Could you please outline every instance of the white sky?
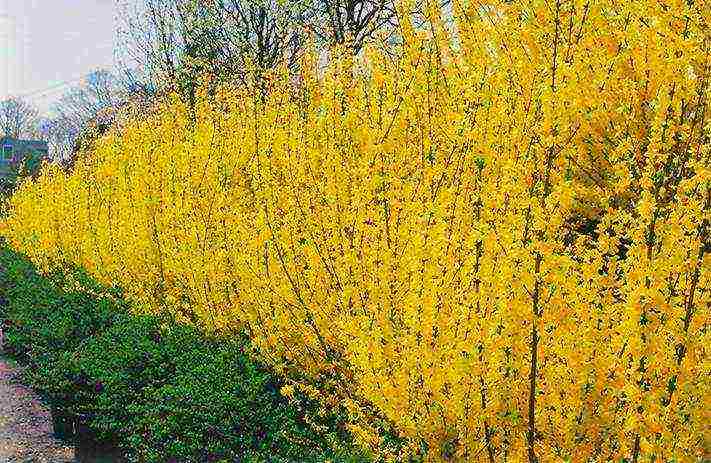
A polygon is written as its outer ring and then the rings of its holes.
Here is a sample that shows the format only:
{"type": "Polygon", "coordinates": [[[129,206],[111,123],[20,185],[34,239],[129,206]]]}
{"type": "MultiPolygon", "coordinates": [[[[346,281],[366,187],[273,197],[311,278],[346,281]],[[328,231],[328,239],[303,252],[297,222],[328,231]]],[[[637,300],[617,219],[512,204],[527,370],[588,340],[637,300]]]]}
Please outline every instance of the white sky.
{"type": "Polygon", "coordinates": [[[24,96],[44,113],[69,85],[76,84],[81,77],[97,69],[112,69],[114,60],[115,24],[115,0],[0,0],[0,100],[12,96],[24,96]]]}

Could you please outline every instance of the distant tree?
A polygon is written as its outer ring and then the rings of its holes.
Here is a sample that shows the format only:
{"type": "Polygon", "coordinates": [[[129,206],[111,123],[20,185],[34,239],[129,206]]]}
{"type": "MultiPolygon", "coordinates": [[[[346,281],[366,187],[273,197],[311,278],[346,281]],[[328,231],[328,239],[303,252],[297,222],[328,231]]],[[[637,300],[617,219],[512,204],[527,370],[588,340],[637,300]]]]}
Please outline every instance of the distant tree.
{"type": "Polygon", "coordinates": [[[143,0],[137,2],[130,0],[117,0],[123,20],[119,30],[126,67],[140,66],[143,83],[151,88],[177,90],[190,101],[194,99],[196,90],[203,82],[203,77],[209,76],[212,83],[245,83],[282,63],[293,66],[297,61],[304,39],[303,19],[308,12],[308,5],[303,1],[257,0],[143,0]]]}
{"type": "Polygon", "coordinates": [[[286,2],[279,0],[214,0],[212,6],[215,15],[224,26],[213,30],[219,33],[223,45],[221,58],[228,62],[236,63],[243,69],[251,65],[260,70],[270,69],[283,62],[293,66],[296,61],[304,43],[304,31],[300,23],[308,13],[306,3],[298,1],[286,2]]]}
{"type": "Polygon", "coordinates": [[[53,117],[43,120],[41,125],[42,137],[47,141],[49,149],[50,157],[56,161],[64,161],[70,158],[74,150],[75,142],[80,133],[78,128],[73,125],[70,120],[60,117],[53,117]]]}
{"type": "Polygon", "coordinates": [[[395,32],[397,24],[397,14],[394,0],[311,0],[310,13],[304,17],[304,23],[309,31],[313,32],[318,38],[327,43],[347,46],[357,55],[365,44],[374,40],[378,32],[383,31],[395,32]]]}
{"type": "Polygon", "coordinates": [[[57,116],[68,121],[74,126],[80,128],[89,120],[93,119],[104,110],[115,107],[125,99],[125,91],[119,79],[111,72],[104,70],[99,70],[90,74],[81,85],[76,86],[67,91],[54,106],[53,109],[57,116]]]}
{"type": "Polygon", "coordinates": [[[136,65],[140,66],[140,78],[150,86],[159,87],[161,83],[167,81],[175,82],[180,54],[184,46],[176,6],[177,1],[157,0],[116,0],[121,20],[118,27],[119,40],[122,46],[124,64],[127,68],[136,65]]]}
{"type": "MultiPolygon", "coordinates": [[[[116,0],[120,14],[119,33],[123,66],[129,68],[137,67],[139,72],[134,74],[144,86],[155,91],[176,90],[189,101],[194,101],[196,89],[203,84],[206,75],[212,83],[235,83],[264,82],[258,77],[279,65],[285,64],[290,68],[295,68],[307,41],[314,40],[321,49],[334,45],[343,46],[357,55],[367,43],[377,43],[388,47],[397,36],[399,17],[393,0],[116,0]]],[[[415,0],[412,20],[416,21],[419,7],[423,2],[415,0]]]]}
{"type": "Polygon", "coordinates": [[[15,138],[38,138],[39,111],[29,103],[19,98],[10,98],[0,102],[0,136],[7,136],[15,138]]]}
{"type": "Polygon", "coordinates": [[[54,160],[65,161],[71,159],[76,150],[78,140],[89,133],[103,133],[112,123],[116,109],[126,101],[128,93],[125,82],[114,74],[104,70],[99,70],[89,75],[83,83],[68,90],[53,106],[53,116],[43,121],[41,125],[41,132],[49,144],[51,156],[54,160]]]}

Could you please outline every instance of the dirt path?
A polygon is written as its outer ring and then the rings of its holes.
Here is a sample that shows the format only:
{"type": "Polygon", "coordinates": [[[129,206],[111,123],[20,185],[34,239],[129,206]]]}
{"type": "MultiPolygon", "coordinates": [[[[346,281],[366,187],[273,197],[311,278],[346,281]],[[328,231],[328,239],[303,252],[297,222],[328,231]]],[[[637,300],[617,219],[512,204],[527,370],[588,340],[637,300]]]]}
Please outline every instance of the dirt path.
{"type": "Polygon", "coordinates": [[[15,381],[17,370],[7,361],[0,356],[0,463],[70,463],[74,461],[74,450],[53,438],[50,414],[47,408],[41,403],[33,392],[15,381]]]}

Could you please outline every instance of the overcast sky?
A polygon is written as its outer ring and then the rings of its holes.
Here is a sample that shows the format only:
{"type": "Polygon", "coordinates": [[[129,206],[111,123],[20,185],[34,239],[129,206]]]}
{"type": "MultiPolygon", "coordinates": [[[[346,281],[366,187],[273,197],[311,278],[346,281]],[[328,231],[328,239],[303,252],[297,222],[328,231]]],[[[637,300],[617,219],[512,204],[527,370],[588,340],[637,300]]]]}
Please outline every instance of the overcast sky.
{"type": "Polygon", "coordinates": [[[97,69],[111,69],[114,63],[115,17],[115,0],[0,0],[0,100],[10,96],[25,96],[44,113],[69,85],[74,84],[84,75],[97,69]]]}

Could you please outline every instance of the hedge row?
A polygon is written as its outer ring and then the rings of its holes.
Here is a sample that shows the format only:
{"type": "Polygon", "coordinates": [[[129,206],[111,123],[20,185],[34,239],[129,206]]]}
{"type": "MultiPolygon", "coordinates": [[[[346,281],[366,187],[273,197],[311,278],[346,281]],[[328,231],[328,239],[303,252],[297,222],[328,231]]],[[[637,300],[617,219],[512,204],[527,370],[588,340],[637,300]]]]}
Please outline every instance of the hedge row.
{"type": "Polygon", "coordinates": [[[137,462],[277,462],[362,461],[352,452],[338,414],[317,417],[317,406],[306,398],[285,399],[280,393],[281,380],[252,358],[247,338],[210,339],[196,329],[153,315],[133,315],[119,290],[102,287],[81,271],[59,272],[44,276],[39,274],[28,260],[3,246],[0,253],[0,319],[4,326],[4,351],[26,366],[23,378],[53,406],[71,413],[90,417],[89,426],[101,440],[117,443],[127,460],[137,462]]]}

